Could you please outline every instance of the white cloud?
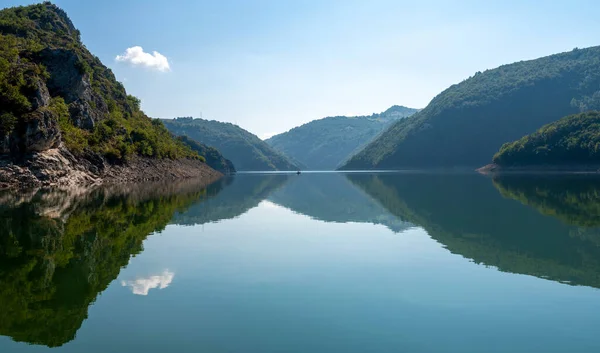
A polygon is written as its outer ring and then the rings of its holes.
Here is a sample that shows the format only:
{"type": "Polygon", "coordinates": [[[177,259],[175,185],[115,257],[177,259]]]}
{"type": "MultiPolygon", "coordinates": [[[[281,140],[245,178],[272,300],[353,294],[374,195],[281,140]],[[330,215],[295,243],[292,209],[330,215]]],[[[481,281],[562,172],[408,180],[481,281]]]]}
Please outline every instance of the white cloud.
{"type": "Polygon", "coordinates": [[[170,66],[167,58],[163,55],[156,51],[153,51],[152,54],[144,52],[143,48],[140,46],[135,46],[126,49],[125,54],[116,56],[116,61],[129,63],[135,66],[141,66],[159,71],[164,72],[170,71],[170,66]]]}
{"type": "Polygon", "coordinates": [[[150,276],[146,278],[139,278],[135,280],[131,281],[121,281],[121,285],[124,287],[130,287],[133,294],[147,296],[150,289],[154,289],[156,288],[163,289],[168,287],[172,281],[174,277],[174,273],[166,270],[161,273],[162,274],[150,276]]]}

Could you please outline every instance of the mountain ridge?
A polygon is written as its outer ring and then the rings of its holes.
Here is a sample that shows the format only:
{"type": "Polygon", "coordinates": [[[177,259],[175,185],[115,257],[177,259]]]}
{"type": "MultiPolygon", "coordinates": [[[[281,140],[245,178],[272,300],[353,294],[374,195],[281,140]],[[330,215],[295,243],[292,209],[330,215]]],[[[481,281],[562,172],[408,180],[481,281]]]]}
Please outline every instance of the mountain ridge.
{"type": "Polygon", "coordinates": [[[464,81],[453,85],[436,96],[425,108],[409,118],[396,122],[345,164],[340,169],[422,169],[467,167],[473,169],[486,164],[503,143],[514,140],[534,131],[543,125],[555,121],[564,116],[587,110],[594,104],[594,97],[600,96],[600,46],[583,49],[577,49],[532,60],[518,62],[477,73],[464,81]]]}
{"type": "Polygon", "coordinates": [[[176,135],[184,135],[196,141],[218,149],[227,159],[231,160],[238,171],[265,171],[288,170],[297,170],[298,166],[285,156],[274,150],[270,146],[255,135],[237,125],[231,123],[190,117],[181,117],[173,119],[160,119],[170,132],[176,135]]]}
{"type": "Polygon", "coordinates": [[[314,120],[296,127],[265,140],[272,147],[294,160],[298,161],[310,169],[317,170],[334,170],[385,129],[391,123],[396,120],[402,119],[415,113],[417,109],[394,105],[383,112],[360,116],[332,116],[314,120]]]}

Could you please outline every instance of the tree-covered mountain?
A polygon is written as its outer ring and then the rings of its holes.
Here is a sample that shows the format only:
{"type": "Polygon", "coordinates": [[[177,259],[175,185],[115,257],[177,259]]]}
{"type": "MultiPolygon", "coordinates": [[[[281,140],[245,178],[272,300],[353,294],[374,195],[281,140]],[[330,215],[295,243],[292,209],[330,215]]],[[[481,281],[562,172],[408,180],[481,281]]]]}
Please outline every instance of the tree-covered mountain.
{"type": "Polygon", "coordinates": [[[234,124],[196,118],[187,118],[165,119],[162,120],[164,124],[173,134],[186,136],[201,143],[218,149],[227,159],[231,160],[238,171],[263,171],[286,170],[295,170],[299,168],[285,156],[276,151],[255,135],[234,124]]]}
{"type": "Polygon", "coordinates": [[[519,202],[502,196],[487,177],[475,174],[447,173],[443,174],[435,173],[396,174],[386,173],[371,175],[358,173],[346,175],[350,181],[361,188],[399,218],[424,228],[431,237],[453,253],[472,260],[477,263],[493,266],[502,271],[524,274],[575,285],[582,285],[600,288],[600,230],[597,226],[597,214],[592,211],[598,208],[598,198],[587,200],[588,196],[598,193],[598,188],[593,189],[590,184],[580,190],[577,185],[578,180],[569,181],[568,190],[574,190],[566,193],[561,190],[565,183],[556,188],[535,180],[518,184],[522,191],[519,202]],[[562,203],[573,195],[580,195],[581,208],[591,212],[578,213],[578,217],[567,216],[568,222],[564,222],[562,214],[569,215],[576,202],[562,203]],[[530,205],[548,204],[543,215],[535,209],[525,206],[521,202],[530,205]]]}
{"type": "Polygon", "coordinates": [[[502,168],[536,167],[543,168],[575,168],[582,169],[588,167],[596,169],[600,168],[600,112],[592,111],[565,117],[555,122],[544,126],[532,134],[523,137],[518,140],[504,144],[493,158],[493,163],[502,168]]]}
{"type": "Polygon", "coordinates": [[[178,140],[182,142],[205,159],[206,164],[212,168],[226,175],[235,173],[235,168],[232,162],[224,157],[218,150],[213,147],[209,147],[186,136],[177,136],[178,140]]]}
{"type": "Polygon", "coordinates": [[[334,170],[357,152],[394,121],[410,116],[419,110],[396,105],[381,113],[368,116],[356,116],[352,117],[342,116],[328,117],[310,122],[294,128],[284,133],[276,135],[266,140],[269,145],[312,170],[334,170]]]}
{"type": "Polygon", "coordinates": [[[479,167],[487,163],[494,154],[504,143],[515,140],[567,115],[593,109],[600,94],[600,46],[553,55],[534,60],[519,62],[478,73],[464,81],[449,88],[434,98],[427,107],[409,118],[398,121],[344,165],[342,169],[372,169],[479,167]]]}
{"type": "MultiPolygon", "coordinates": [[[[118,82],[112,72],[95,56],[88,51],[80,39],[80,34],[64,11],[48,2],[41,4],[0,10],[0,157],[25,167],[39,180],[51,179],[52,173],[42,173],[45,165],[30,167],[23,158],[35,160],[49,150],[58,149],[63,157],[77,162],[77,167],[90,174],[90,178],[101,175],[115,163],[123,164],[136,157],[161,159],[200,158],[195,152],[173,137],[159,120],[152,120],[140,110],[140,100],[126,93],[122,84],[118,82]]],[[[4,179],[18,178],[18,170],[5,162],[0,169],[10,171],[4,179]]],[[[61,172],[75,174],[75,170],[69,171],[65,162],[61,172]]]]}

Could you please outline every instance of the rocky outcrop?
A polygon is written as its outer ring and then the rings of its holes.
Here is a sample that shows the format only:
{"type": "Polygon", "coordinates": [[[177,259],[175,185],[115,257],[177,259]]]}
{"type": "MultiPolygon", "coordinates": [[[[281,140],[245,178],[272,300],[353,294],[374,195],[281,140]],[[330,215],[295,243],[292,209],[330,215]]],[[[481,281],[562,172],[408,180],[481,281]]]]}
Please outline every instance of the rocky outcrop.
{"type": "Polygon", "coordinates": [[[177,160],[136,157],[122,164],[110,164],[101,158],[89,159],[74,156],[62,144],[58,148],[54,148],[28,155],[25,160],[17,163],[8,158],[0,159],[0,189],[23,189],[45,187],[62,187],[85,186],[118,183],[130,183],[156,181],[166,181],[180,179],[200,179],[206,182],[215,181],[224,175],[216,171],[197,159],[181,159],[177,160]]]}
{"type": "Polygon", "coordinates": [[[49,2],[41,4],[0,10],[1,23],[0,28],[3,72],[11,75],[0,75],[0,171],[0,188],[84,185],[111,182],[131,182],[161,179],[168,180],[179,178],[203,178],[211,181],[223,175],[201,162],[198,155],[171,136],[161,123],[148,117],[140,109],[139,99],[129,95],[110,70],[82,44],[79,33],[64,11],[49,2]]]}
{"type": "Polygon", "coordinates": [[[47,69],[50,76],[48,83],[48,90],[52,96],[62,96],[69,107],[72,122],[77,127],[88,130],[92,130],[98,121],[101,121],[109,116],[109,110],[105,101],[101,95],[93,90],[89,75],[84,61],[74,51],[65,49],[46,49],[41,52],[41,60],[47,69]]]}
{"type": "Polygon", "coordinates": [[[51,97],[48,89],[46,85],[43,81],[38,78],[36,78],[34,83],[32,84],[35,88],[34,92],[30,98],[31,103],[33,109],[37,109],[48,106],[50,102],[51,97]]]}
{"type": "Polygon", "coordinates": [[[51,110],[43,109],[39,109],[32,113],[25,119],[26,123],[23,128],[23,132],[20,143],[26,152],[40,152],[58,147],[61,140],[61,133],[58,124],[58,119],[51,110]]]}

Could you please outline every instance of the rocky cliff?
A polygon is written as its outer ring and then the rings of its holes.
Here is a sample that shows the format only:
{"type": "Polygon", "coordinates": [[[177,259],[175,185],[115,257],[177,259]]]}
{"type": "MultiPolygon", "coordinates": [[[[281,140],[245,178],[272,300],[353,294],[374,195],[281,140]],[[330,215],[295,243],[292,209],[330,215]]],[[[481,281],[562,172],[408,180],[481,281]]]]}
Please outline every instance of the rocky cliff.
{"type": "Polygon", "coordinates": [[[81,43],[79,33],[64,11],[46,1],[42,4],[0,10],[0,187],[14,187],[102,182],[108,180],[130,181],[134,180],[176,178],[196,176],[215,178],[221,175],[205,165],[205,159],[173,137],[159,120],[150,119],[140,109],[140,101],[135,97],[128,95],[111,71],[81,43]]]}

